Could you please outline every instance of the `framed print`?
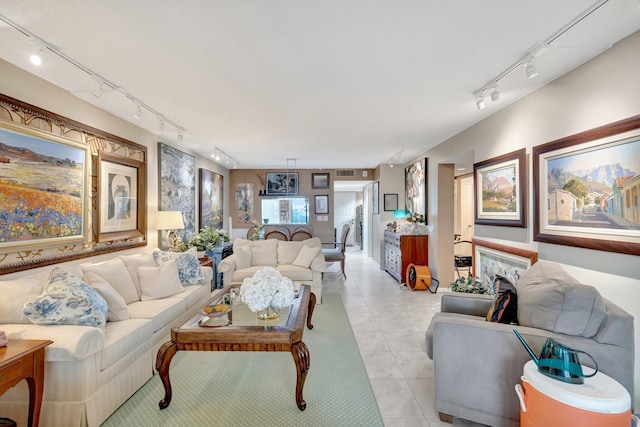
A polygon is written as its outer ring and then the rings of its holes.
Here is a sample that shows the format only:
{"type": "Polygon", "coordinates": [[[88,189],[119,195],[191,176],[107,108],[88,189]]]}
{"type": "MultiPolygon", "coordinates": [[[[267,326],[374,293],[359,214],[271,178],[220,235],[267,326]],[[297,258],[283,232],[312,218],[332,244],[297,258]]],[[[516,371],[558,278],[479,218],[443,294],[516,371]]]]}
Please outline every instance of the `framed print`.
{"type": "Polygon", "coordinates": [[[298,195],[298,172],[286,172],[284,173],[266,173],[266,195],[298,195]]]}
{"type": "Polygon", "coordinates": [[[427,175],[428,159],[424,158],[405,168],[405,209],[408,210],[411,215],[415,213],[423,215],[428,222],[427,209],[427,175]]]}
{"type": "Polygon", "coordinates": [[[384,211],[394,211],[398,209],[398,194],[384,194],[384,211]]]}
{"type": "Polygon", "coordinates": [[[482,283],[490,289],[492,289],[492,285],[495,275],[498,274],[505,277],[516,286],[523,273],[539,260],[537,252],[512,247],[476,239],[473,239],[472,243],[473,275],[479,278],[482,283]]]}
{"type": "Polygon", "coordinates": [[[89,238],[87,207],[89,200],[88,167],[90,158],[87,145],[78,143],[65,138],[0,120],[0,140],[2,148],[0,155],[0,195],[0,217],[2,225],[0,229],[0,252],[5,252],[9,249],[22,250],[27,247],[39,247],[87,242],[89,238]]]}
{"type": "Polygon", "coordinates": [[[372,209],[372,213],[375,214],[379,214],[379,181],[377,181],[373,183],[373,194],[372,209]]]}
{"type": "Polygon", "coordinates": [[[533,148],[534,203],[535,207],[534,240],[538,241],[634,255],[640,255],[640,115],[544,144],[533,148]]]}
{"type": "Polygon", "coordinates": [[[317,214],[329,214],[329,200],[328,195],[316,195],[315,197],[314,195],[315,204],[315,208],[314,213],[317,214]]]}
{"type": "Polygon", "coordinates": [[[223,228],[223,176],[200,167],[199,172],[200,183],[199,188],[200,212],[198,230],[208,227],[219,229],[223,228]]]}
{"type": "MultiPolygon", "coordinates": [[[[179,211],[183,212],[184,229],[174,231],[184,241],[188,241],[196,231],[195,216],[195,157],[185,153],[169,145],[159,142],[158,156],[159,166],[159,210],[165,211],[179,211]]],[[[167,231],[162,231],[162,241],[166,240],[167,231]]]]}
{"type": "Polygon", "coordinates": [[[328,173],[312,173],[312,188],[315,189],[326,189],[330,188],[330,174],[328,173]]]}
{"type": "Polygon", "coordinates": [[[513,152],[474,164],[475,224],[520,227],[526,227],[526,153],[524,148],[513,152]]]}
{"type": "Polygon", "coordinates": [[[140,209],[140,204],[146,203],[140,199],[140,195],[144,193],[145,178],[146,174],[144,163],[136,160],[99,151],[97,161],[98,192],[97,199],[98,241],[104,241],[137,237],[144,235],[144,209],[140,209]]]}

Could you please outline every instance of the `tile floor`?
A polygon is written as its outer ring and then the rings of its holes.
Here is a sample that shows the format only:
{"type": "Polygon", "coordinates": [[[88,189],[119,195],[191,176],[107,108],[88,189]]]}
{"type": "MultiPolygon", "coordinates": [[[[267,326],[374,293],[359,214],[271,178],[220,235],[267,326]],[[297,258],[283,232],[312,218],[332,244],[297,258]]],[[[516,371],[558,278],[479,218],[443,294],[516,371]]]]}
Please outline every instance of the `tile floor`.
{"type": "MultiPolygon", "coordinates": [[[[434,403],[433,374],[433,362],[426,356],[425,334],[433,314],[439,311],[441,290],[436,295],[426,291],[413,291],[401,289],[393,277],[379,268],[378,264],[355,248],[348,248],[346,266],[347,280],[341,280],[339,264],[330,265],[323,282],[323,291],[337,293],[341,295],[386,427],[421,427],[452,426],[440,421],[434,403]]],[[[481,427],[481,425],[456,418],[454,425],[481,427]]]]}

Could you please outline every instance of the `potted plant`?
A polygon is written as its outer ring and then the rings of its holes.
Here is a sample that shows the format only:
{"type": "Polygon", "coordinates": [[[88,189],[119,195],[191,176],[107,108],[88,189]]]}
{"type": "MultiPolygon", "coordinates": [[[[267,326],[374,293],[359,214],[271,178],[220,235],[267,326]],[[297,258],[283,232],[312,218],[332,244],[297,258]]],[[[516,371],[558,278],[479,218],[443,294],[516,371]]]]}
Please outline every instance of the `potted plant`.
{"type": "Polygon", "coordinates": [[[222,245],[229,240],[225,230],[213,228],[208,226],[206,226],[197,233],[186,242],[182,242],[179,247],[179,251],[185,251],[194,246],[199,253],[199,256],[204,256],[204,252],[213,250],[214,246],[222,245]]]}
{"type": "Polygon", "coordinates": [[[449,288],[451,291],[464,293],[483,294],[493,294],[493,291],[490,286],[484,285],[478,277],[468,276],[470,277],[461,277],[456,280],[449,285],[449,288]]]}

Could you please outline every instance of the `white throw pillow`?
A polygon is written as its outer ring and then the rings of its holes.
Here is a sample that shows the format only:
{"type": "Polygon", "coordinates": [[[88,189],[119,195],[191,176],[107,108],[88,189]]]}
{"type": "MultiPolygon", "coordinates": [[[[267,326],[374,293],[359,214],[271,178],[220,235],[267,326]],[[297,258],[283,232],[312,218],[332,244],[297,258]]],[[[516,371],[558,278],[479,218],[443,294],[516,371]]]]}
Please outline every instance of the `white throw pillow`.
{"type": "Polygon", "coordinates": [[[0,281],[0,324],[27,324],[31,323],[28,317],[23,314],[23,305],[28,299],[36,297],[42,293],[44,282],[40,279],[33,278],[29,277],[10,281],[0,281]]]}
{"type": "Polygon", "coordinates": [[[176,260],[170,260],[157,267],[139,267],[138,272],[142,293],[141,300],[150,300],[163,298],[183,292],[184,290],[180,280],[178,269],[178,265],[176,260]]]}
{"type": "Polygon", "coordinates": [[[239,270],[247,268],[251,266],[251,249],[248,245],[246,246],[240,246],[235,253],[235,258],[236,270],[239,270]]]}
{"type": "Polygon", "coordinates": [[[137,271],[138,267],[143,266],[152,267],[157,266],[152,253],[148,254],[144,254],[121,256],[119,257],[124,263],[135,285],[138,292],[138,298],[140,298],[142,293],[141,292],[138,274],[137,271]]]}
{"type": "Polygon", "coordinates": [[[104,279],[93,272],[88,272],[82,279],[89,284],[93,288],[104,298],[108,306],[108,310],[107,321],[115,322],[116,321],[126,320],[130,318],[127,306],[121,295],[104,279]]]}
{"type": "Polygon", "coordinates": [[[41,295],[25,301],[23,310],[25,315],[35,324],[44,325],[58,325],[62,324],[101,327],[105,326],[108,310],[107,303],[97,291],[74,275],[56,266],[52,271],[41,295]]]}
{"type": "Polygon", "coordinates": [[[261,241],[252,241],[249,245],[251,249],[251,266],[270,266],[275,267],[279,263],[277,258],[278,254],[277,250],[279,241],[276,239],[268,239],[261,241]]]}
{"type": "Polygon", "coordinates": [[[170,252],[155,250],[153,253],[154,258],[157,266],[161,266],[162,264],[175,259],[177,262],[180,281],[183,285],[204,285],[206,281],[200,262],[197,256],[197,249],[193,247],[184,252],[170,252]]]}
{"type": "Polygon", "coordinates": [[[301,248],[299,253],[295,260],[294,260],[292,264],[300,267],[309,268],[312,262],[316,256],[320,253],[321,249],[320,247],[310,247],[305,245],[301,248]]]}
{"type": "Polygon", "coordinates": [[[80,265],[84,276],[91,271],[106,280],[122,297],[127,305],[140,299],[134,282],[123,261],[119,258],[115,258],[105,262],[93,264],[86,264],[80,265]]]}

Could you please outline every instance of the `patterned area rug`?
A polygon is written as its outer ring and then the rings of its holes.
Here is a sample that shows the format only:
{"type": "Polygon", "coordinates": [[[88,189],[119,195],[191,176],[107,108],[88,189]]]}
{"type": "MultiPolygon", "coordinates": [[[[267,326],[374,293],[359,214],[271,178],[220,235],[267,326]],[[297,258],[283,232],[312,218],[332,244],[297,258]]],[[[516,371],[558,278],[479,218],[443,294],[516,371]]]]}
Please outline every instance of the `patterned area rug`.
{"type": "Polygon", "coordinates": [[[295,402],[296,371],[291,353],[203,352],[178,352],[172,361],[170,375],[173,392],[172,402],[168,408],[159,411],[158,402],[165,394],[158,374],[152,378],[103,423],[101,427],[152,426],[259,426],[264,427],[303,426],[358,426],[367,427],[384,426],[341,299],[338,294],[324,293],[322,305],[317,305],[312,320],[314,330],[305,330],[303,340],[309,347],[311,362],[303,393],[307,406],[306,411],[299,411],[295,402]]]}

